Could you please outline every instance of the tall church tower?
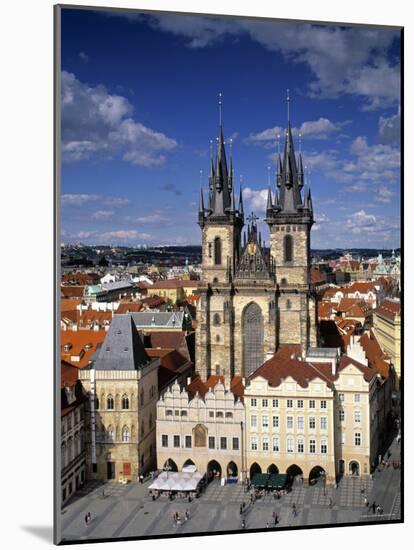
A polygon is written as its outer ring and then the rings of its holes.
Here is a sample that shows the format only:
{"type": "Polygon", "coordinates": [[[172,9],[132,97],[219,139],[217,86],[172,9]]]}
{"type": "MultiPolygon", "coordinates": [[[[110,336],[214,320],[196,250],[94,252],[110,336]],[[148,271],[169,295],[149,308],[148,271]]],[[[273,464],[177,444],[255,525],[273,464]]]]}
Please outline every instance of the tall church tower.
{"type": "Polygon", "coordinates": [[[204,379],[211,374],[231,375],[234,363],[233,355],[232,306],[232,282],[239,255],[241,233],[244,223],[242,192],[236,209],[233,181],[232,158],[228,168],[221,119],[221,95],[219,105],[220,119],[217,139],[215,163],[211,157],[210,163],[209,184],[207,206],[205,207],[203,191],[201,188],[198,218],[198,223],[202,230],[202,276],[197,316],[198,324],[196,334],[196,352],[197,362],[196,369],[204,379]]]}
{"type": "Polygon", "coordinates": [[[310,346],[316,346],[316,305],[314,296],[311,290],[310,271],[310,233],[313,222],[313,208],[310,189],[304,182],[302,155],[295,156],[290,119],[289,98],[288,94],[288,123],[286,132],[283,162],[279,153],[277,163],[276,190],[274,202],[270,188],[268,199],[266,219],[271,235],[271,252],[276,268],[278,329],[277,330],[277,345],[286,344],[300,344],[303,352],[310,346]]]}
{"type": "Polygon", "coordinates": [[[236,208],[231,158],[228,169],[220,114],[220,120],[215,161],[211,157],[207,207],[201,188],[198,221],[202,231],[202,276],[199,287],[200,298],[197,307],[196,352],[196,371],[204,380],[211,375],[224,375],[227,384],[235,374],[246,378],[275,353],[281,344],[297,344],[304,354],[308,347],[316,345],[316,321],[315,302],[310,283],[310,232],[313,221],[313,210],[310,190],[306,189],[302,198],[304,179],[301,154],[296,160],[289,116],[283,160],[278,158],[277,186],[275,199],[269,187],[266,215],[271,237],[270,248],[266,248],[257,226],[257,218],[253,213],[247,218],[248,226],[243,235],[244,215],[242,191],[236,208]]]}

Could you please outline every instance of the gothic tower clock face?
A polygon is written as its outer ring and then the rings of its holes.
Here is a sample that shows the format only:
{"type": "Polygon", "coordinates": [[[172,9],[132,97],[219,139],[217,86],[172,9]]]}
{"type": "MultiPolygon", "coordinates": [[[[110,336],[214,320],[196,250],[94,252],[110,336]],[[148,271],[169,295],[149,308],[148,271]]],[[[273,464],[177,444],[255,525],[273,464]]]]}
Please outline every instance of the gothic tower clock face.
{"type": "Polygon", "coordinates": [[[255,243],[249,243],[247,248],[249,256],[250,255],[255,255],[256,253],[257,247],[255,243]]]}

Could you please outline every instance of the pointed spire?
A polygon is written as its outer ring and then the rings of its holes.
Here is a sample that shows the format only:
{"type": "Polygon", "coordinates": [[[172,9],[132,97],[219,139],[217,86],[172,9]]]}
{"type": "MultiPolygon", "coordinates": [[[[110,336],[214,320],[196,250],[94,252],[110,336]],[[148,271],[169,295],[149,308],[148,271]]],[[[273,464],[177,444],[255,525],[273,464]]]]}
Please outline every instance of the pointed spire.
{"type": "Polygon", "coordinates": [[[267,206],[267,210],[271,210],[273,207],[273,202],[271,189],[270,184],[268,188],[267,206]]]}
{"type": "Polygon", "coordinates": [[[302,156],[300,152],[298,162],[298,182],[299,188],[302,188],[304,184],[304,174],[303,169],[302,156]]]}
{"type": "Polygon", "coordinates": [[[220,91],[219,96],[218,104],[219,112],[219,125],[221,128],[222,124],[222,94],[220,91]]]}
{"type": "Polygon", "coordinates": [[[203,216],[204,218],[204,209],[205,211],[204,204],[203,188],[202,183],[202,170],[200,170],[200,190],[199,209],[199,214],[203,216]]]}
{"type": "Polygon", "coordinates": [[[283,177],[283,170],[281,156],[279,153],[277,163],[277,186],[280,187],[282,183],[283,177]]]}
{"type": "Polygon", "coordinates": [[[244,215],[243,198],[242,189],[242,185],[243,177],[244,176],[240,175],[240,184],[239,203],[239,207],[238,209],[241,217],[245,216],[244,215]]]}
{"type": "Polygon", "coordinates": [[[231,212],[235,212],[236,211],[235,206],[235,202],[234,187],[231,191],[231,199],[230,210],[231,212]]]}
{"type": "Polygon", "coordinates": [[[287,117],[288,125],[290,125],[290,96],[289,87],[287,90],[287,117]]]}
{"type": "Polygon", "coordinates": [[[233,186],[233,170],[232,155],[232,151],[233,141],[231,137],[229,141],[230,145],[230,152],[229,157],[230,155],[229,166],[229,171],[228,175],[229,189],[231,193],[233,186]]]}

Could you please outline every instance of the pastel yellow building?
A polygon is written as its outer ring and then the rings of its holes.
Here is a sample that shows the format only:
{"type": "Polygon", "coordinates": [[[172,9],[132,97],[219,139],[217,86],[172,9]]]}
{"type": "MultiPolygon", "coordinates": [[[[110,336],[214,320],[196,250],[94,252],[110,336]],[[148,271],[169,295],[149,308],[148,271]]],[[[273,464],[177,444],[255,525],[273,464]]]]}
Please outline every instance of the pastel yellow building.
{"type": "Polygon", "coordinates": [[[385,299],[375,311],[373,319],[374,327],[377,339],[382,349],[390,358],[392,364],[399,380],[401,376],[400,358],[401,348],[401,305],[399,300],[395,299],[385,299]]]}

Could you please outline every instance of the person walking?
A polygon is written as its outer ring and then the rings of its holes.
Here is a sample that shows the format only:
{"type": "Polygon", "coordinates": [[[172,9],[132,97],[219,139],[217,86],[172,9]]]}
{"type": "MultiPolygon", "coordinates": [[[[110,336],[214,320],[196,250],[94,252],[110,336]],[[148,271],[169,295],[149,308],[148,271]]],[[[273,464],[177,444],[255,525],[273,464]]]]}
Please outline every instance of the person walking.
{"type": "Polygon", "coordinates": [[[329,507],[332,508],[333,504],[332,498],[329,498],[329,507]]]}
{"type": "Polygon", "coordinates": [[[186,509],[185,514],[186,521],[190,520],[189,519],[189,513],[188,509],[186,509]]]}
{"type": "Polygon", "coordinates": [[[268,521],[266,524],[266,528],[269,528],[270,526],[268,521]]]}
{"type": "Polygon", "coordinates": [[[246,525],[245,521],[243,518],[241,524],[242,529],[245,529],[246,525]]]}
{"type": "Polygon", "coordinates": [[[278,523],[278,516],[276,513],[274,517],[274,521],[275,527],[278,523]]]}
{"type": "Polygon", "coordinates": [[[364,502],[365,506],[368,506],[369,504],[367,497],[364,497],[364,502]]]}
{"type": "Polygon", "coordinates": [[[292,505],[292,509],[294,517],[296,517],[297,514],[296,505],[294,502],[292,505]]]}
{"type": "Polygon", "coordinates": [[[243,512],[243,506],[241,503],[240,508],[240,516],[243,512]]]}
{"type": "Polygon", "coordinates": [[[372,512],[375,513],[376,507],[377,506],[375,502],[375,501],[373,502],[371,508],[372,506],[372,512]]]}
{"type": "Polygon", "coordinates": [[[88,515],[86,512],[84,519],[86,527],[88,524],[88,515]]]}

